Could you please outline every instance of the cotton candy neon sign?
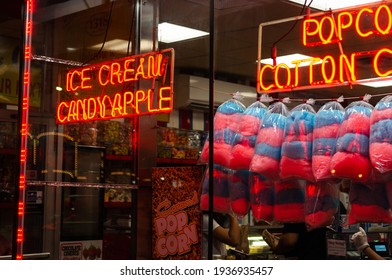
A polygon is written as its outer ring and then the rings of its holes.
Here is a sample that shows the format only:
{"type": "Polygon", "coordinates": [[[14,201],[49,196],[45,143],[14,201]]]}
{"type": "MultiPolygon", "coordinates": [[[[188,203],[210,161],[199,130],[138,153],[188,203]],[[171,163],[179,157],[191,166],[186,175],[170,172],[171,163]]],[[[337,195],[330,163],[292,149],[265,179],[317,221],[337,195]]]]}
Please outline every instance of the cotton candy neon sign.
{"type": "Polygon", "coordinates": [[[171,49],[163,51],[134,56],[108,62],[96,64],[70,70],[66,75],[66,92],[72,96],[71,100],[68,99],[60,102],[57,106],[57,123],[62,124],[76,122],[82,122],[96,120],[104,120],[116,118],[126,118],[131,116],[163,113],[172,111],[173,105],[173,72],[174,50],[171,49]],[[143,88],[139,87],[142,82],[143,88]]]}
{"type": "MultiPolygon", "coordinates": [[[[383,78],[392,75],[392,67],[387,67],[380,62],[392,58],[392,48],[385,46],[379,49],[365,50],[346,54],[341,48],[339,55],[327,54],[302,60],[295,60],[288,63],[280,63],[276,65],[266,64],[258,66],[257,89],[259,93],[320,87],[328,85],[338,85],[359,83],[363,80],[371,78],[383,78]],[[358,73],[358,62],[361,58],[372,59],[370,68],[366,75],[358,73]]],[[[306,48],[325,48],[328,52],[328,46],[336,46],[337,50],[343,42],[351,40],[355,38],[359,40],[374,40],[392,35],[392,8],[385,3],[372,8],[366,7],[352,11],[343,11],[336,13],[331,12],[303,18],[302,25],[302,45],[306,48]]]]}

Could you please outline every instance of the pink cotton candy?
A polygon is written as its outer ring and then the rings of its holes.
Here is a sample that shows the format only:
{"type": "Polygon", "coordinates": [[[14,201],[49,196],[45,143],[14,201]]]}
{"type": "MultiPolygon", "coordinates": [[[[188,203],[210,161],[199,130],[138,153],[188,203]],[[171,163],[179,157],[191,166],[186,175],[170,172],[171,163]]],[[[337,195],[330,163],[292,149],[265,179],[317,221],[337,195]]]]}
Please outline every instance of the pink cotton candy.
{"type": "Polygon", "coordinates": [[[384,143],[374,142],[376,143],[371,143],[369,149],[370,159],[372,166],[382,174],[392,171],[392,144],[388,143],[384,143]]]}
{"type": "MultiPolygon", "coordinates": [[[[214,212],[225,213],[230,213],[230,202],[229,197],[218,197],[214,196],[213,201],[213,210],[214,212]]],[[[200,209],[204,211],[208,211],[209,209],[209,195],[208,193],[206,194],[202,194],[200,198],[200,209]]]]}
{"type": "Polygon", "coordinates": [[[284,156],[282,156],[280,164],[280,177],[283,179],[288,179],[295,178],[308,180],[313,182],[315,179],[313,175],[312,167],[311,162],[301,159],[294,159],[284,156]]]}
{"type": "Polygon", "coordinates": [[[235,200],[232,200],[231,203],[231,209],[237,216],[242,217],[246,215],[247,214],[250,207],[250,204],[248,199],[244,198],[239,198],[235,200]]]}
{"type": "Polygon", "coordinates": [[[268,128],[264,128],[260,129],[259,134],[258,132],[256,143],[264,143],[272,146],[277,147],[281,146],[284,138],[284,130],[277,128],[270,127],[268,128]]]}
{"type": "Polygon", "coordinates": [[[263,205],[257,204],[253,204],[251,205],[252,213],[256,221],[259,221],[264,220],[262,221],[272,222],[274,218],[273,215],[274,210],[274,206],[270,205],[263,205]]]}
{"type": "Polygon", "coordinates": [[[276,204],[274,207],[274,217],[275,221],[283,223],[290,222],[304,222],[305,218],[304,213],[304,204],[302,203],[293,203],[289,204],[285,204],[281,205],[276,204]]]}
{"type": "Polygon", "coordinates": [[[209,159],[209,142],[210,141],[206,140],[202,149],[199,159],[199,163],[208,163],[209,159]]]}
{"type": "Polygon", "coordinates": [[[318,181],[324,179],[330,178],[332,177],[330,169],[331,158],[333,158],[331,156],[317,155],[313,155],[312,158],[312,169],[315,180],[318,181]]]}
{"type": "Polygon", "coordinates": [[[313,140],[313,133],[309,133],[305,135],[286,135],[286,137],[284,139],[285,142],[299,141],[302,142],[312,142],[313,140]]]}
{"type": "Polygon", "coordinates": [[[334,216],[336,212],[336,209],[330,209],[327,211],[320,211],[313,213],[305,215],[305,222],[309,228],[309,230],[329,226],[333,223],[334,219],[334,216]]]}
{"type": "Polygon", "coordinates": [[[367,136],[369,136],[370,132],[370,118],[367,116],[363,114],[357,113],[352,113],[348,119],[342,122],[341,127],[339,131],[339,136],[341,136],[346,133],[350,133],[363,134],[367,136]]]}
{"type": "Polygon", "coordinates": [[[392,119],[392,108],[387,108],[389,109],[377,110],[377,109],[372,111],[371,119],[371,123],[373,124],[381,120],[390,119],[392,119]]]}
{"type": "Polygon", "coordinates": [[[242,114],[238,113],[229,115],[218,112],[216,112],[214,119],[214,130],[221,130],[227,128],[228,128],[233,131],[238,131],[239,129],[240,117],[241,119],[242,114]]]}
{"type": "Polygon", "coordinates": [[[228,167],[235,170],[248,170],[253,156],[254,154],[254,148],[252,147],[246,146],[239,144],[233,147],[231,151],[231,159],[229,164],[228,167]]]}
{"type": "Polygon", "coordinates": [[[330,125],[325,126],[318,128],[314,128],[313,135],[314,138],[336,138],[338,135],[340,124],[332,124],[330,125]]]}
{"type": "Polygon", "coordinates": [[[228,167],[231,159],[231,151],[233,146],[229,144],[223,143],[214,143],[214,162],[219,165],[226,167],[228,167]]]}
{"type": "Polygon", "coordinates": [[[371,175],[371,170],[372,170],[371,166],[370,159],[359,154],[355,153],[354,154],[345,152],[338,152],[333,155],[331,162],[331,174],[335,177],[353,179],[351,180],[362,182],[367,182],[371,175]]]}
{"type": "Polygon", "coordinates": [[[375,223],[392,223],[392,214],[391,209],[385,209],[376,205],[364,205],[353,203],[351,206],[348,219],[348,224],[355,224],[360,222],[375,223]]]}
{"type": "Polygon", "coordinates": [[[272,181],[278,180],[280,175],[280,163],[279,161],[269,157],[263,155],[259,155],[255,154],[252,159],[250,166],[250,171],[261,174],[262,175],[268,179],[272,181]]]}
{"type": "Polygon", "coordinates": [[[241,120],[239,126],[239,133],[240,133],[244,136],[248,136],[257,135],[260,129],[261,125],[261,119],[255,116],[250,115],[246,115],[244,114],[241,118],[241,120]]]}

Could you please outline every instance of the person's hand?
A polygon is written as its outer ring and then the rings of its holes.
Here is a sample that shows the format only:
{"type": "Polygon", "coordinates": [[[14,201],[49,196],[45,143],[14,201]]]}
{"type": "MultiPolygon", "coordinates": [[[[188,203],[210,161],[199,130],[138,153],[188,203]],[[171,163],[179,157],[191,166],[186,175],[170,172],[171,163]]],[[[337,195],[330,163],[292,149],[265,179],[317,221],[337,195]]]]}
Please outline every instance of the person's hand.
{"type": "Polygon", "coordinates": [[[266,229],[262,232],[263,240],[268,244],[272,251],[274,251],[276,248],[279,242],[279,238],[272,234],[266,229]]]}
{"type": "Polygon", "coordinates": [[[359,231],[356,233],[352,235],[351,240],[352,241],[359,252],[362,253],[363,250],[369,246],[369,244],[367,240],[367,235],[363,228],[361,227],[359,227],[359,231]]]}

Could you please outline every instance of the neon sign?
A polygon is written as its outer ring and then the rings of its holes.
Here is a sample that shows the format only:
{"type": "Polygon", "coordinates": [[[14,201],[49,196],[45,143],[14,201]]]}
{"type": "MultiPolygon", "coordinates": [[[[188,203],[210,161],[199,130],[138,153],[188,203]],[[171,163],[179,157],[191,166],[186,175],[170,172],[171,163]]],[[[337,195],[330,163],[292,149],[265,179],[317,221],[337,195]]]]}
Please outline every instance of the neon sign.
{"type": "MultiPolygon", "coordinates": [[[[328,86],[359,84],[367,79],[381,79],[392,75],[392,67],[384,65],[383,61],[392,59],[392,49],[386,44],[379,49],[363,50],[347,53],[343,52],[342,43],[347,41],[360,40],[379,40],[385,39],[392,34],[392,8],[385,3],[372,8],[365,7],[352,11],[348,11],[321,13],[308,17],[304,17],[302,23],[302,46],[308,48],[327,49],[328,45],[336,46],[330,53],[323,56],[317,56],[301,60],[294,60],[288,63],[280,63],[276,65],[258,63],[257,82],[257,93],[263,93],[314,88],[328,86]],[[359,60],[371,61],[370,67],[366,71],[360,70],[359,60]]],[[[259,48],[261,48],[261,39],[259,35],[259,48]]],[[[261,57],[261,50],[259,50],[259,62],[261,57]]]]}
{"type": "Polygon", "coordinates": [[[163,51],[150,53],[128,57],[108,62],[96,64],[70,70],[66,75],[66,90],[67,94],[61,102],[57,106],[57,123],[62,124],[76,122],[82,122],[96,120],[104,120],[116,118],[124,118],[139,115],[165,113],[172,111],[173,105],[173,94],[174,50],[169,49],[163,51]],[[71,99],[67,98],[70,93],[71,99]],[[143,84],[143,88],[139,86],[143,84]]]}

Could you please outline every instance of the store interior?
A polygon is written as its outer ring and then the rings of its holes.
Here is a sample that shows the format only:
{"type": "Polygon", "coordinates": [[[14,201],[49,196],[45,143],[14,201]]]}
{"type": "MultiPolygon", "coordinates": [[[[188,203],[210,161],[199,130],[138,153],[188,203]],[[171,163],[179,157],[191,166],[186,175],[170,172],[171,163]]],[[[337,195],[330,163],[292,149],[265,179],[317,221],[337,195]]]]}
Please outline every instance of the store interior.
{"type": "MultiPolygon", "coordinates": [[[[328,102],[338,100],[344,108],[356,101],[364,100],[373,106],[390,93],[390,86],[375,87],[364,82],[377,78],[373,70],[372,60],[374,51],[389,47],[389,37],[375,34],[364,39],[352,28],[343,31],[344,40],[339,43],[304,46],[302,42],[302,20],[306,14],[329,13],[326,9],[307,7],[314,1],[264,0],[214,0],[214,13],[210,12],[211,0],[154,0],[148,1],[110,0],[42,0],[37,2],[34,18],[33,54],[32,58],[31,139],[29,146],[31,155],[28,167],[31,197],[46,192],[43,205],[33,200],[28,209],[26,228],[31,230],[31,235],[26,234],[26,253],[48,252],[57,259],[62,251],[54,244],[85,238],[84,233],[68,231],[59,232],[52,229],[80,222],[72,212],[80,197],[89,196],[99,197],[99,201],[90,200],[94,207],[105,209],[97,216],[86,214],[87,218],[101,223],[86,229],[88,235],[105,242],[94,246],[102,248],[106,258],[120,258],[110,251],[119,250],[121,258],[151,259],[152,212],[151,167],[161,167],[198,165],[211,121],[211,104],[215,110],[235,96],[247,107],[260,99],[268,106],[275,102],[283,102],[289,110],[301,104],[310,104],[317,111],[328,102]],[[150,50],[166,50],[175,49],[174,107],[171,113],[100,123],[77,125],[69,124],[58,130],[54,117],[57,100],[68,98],[67,94],[55,87],[66,88],[65,73],[73,67],[115,59],[150,50]],[[331,70],[332,59],[344,54],[362,53],[356,65],[359,82],[324,83],[258,92],[260,59],[270,59],[274,53],[279,56],[297,53],[323,58],[330,56],[329,63],[325,63],[327,71],[331,70]],[[174,42],[163,42],[158,25],[166,22],[205,31],[202,37],[174,42]],[[67,185],[77,176],[58,172],[60,165],[64,170],[73,169],[79,160],[79,186],[100,184],[104,186],[95,194],[71,191],[53,182],[60,181],[67,185]],[[80,146],[79,159],[66,160],[54,153],[72,154],[75,142],[80,146]],[[105,168],[100,165],[88,166],[83,147],[96,157],[95,163],[104,162],[105,168]],[[45,233],[36,244],[32,240],[41,233],[34,228],[35,223],[42,225],[45,233]],[[214,103],[209,100],[211,76],[214,78],[214,103]],[[144,31],[137,35],[136,16],[142,10],[139,26],[144,31]],[[123,251],[122,243],[138,248],[131,252],[123,251]],[[64,133],[69,136],[45,134],[53,131],[64,133]],[[49,194],[60,199],[49,201],[49,194]],[[99,231],[100,235],[94,236],[89,231],[99,231]],[[272,100],[261,99],[267,93],[272,100]]],[[[1,160],[17,165],[16,146],[16,96],[17,70],[15,61],[5,61],[4,66],[13,66],[0,72],[1,120],[4,124],[0,130],[2,149],[1,160]]],[[[21,35],[21,0],[8,3],[0,11],[0,39],[6,47],[2,55],[7,58],[11,50],[16,52],[21,35]]],[[[260,234],[264,228],[279,234],[282,227],[278,222],[254,220],[253,213],[239,217],[243,225],[249,225],[250,258],[281,258],[272,254],[260,234]]],[[[391,243],[390,225],[385,222],[363,223],[372,240],[391,243]]],[[[348,239],[359,227],[335,224],[340,233],[330,238],[346,241],[348,254],[331,258],[360,258],[348,239]]],[[[12,175],[9,169],[0,170],[5,182],[2,186],[2,213],[10,212],[9,186],[17,185],[16,175],[12,175]]],[[[0,231],[12,240],[10,215],[0,214],[0,231]]],[[[384,55],[378,66],[383,73],[389,70],[391,57],[384,55]]],[[[284,82],[287,76],[277,77],[267,75],[263,79],[264,85],[271,85],[276,79],[284,82]]],[[[361,26],[366,32],[374,28],[371,19],[367,19],[361,26]]],[[[298,83],[305,85],[309,75],[303,75],[298,83]]],[[[348,75],[345,69],[340,69],[342,77],[348,75]]],[[[382,21],[381,28],[389,24],[382,21]]],[[[321,79],[318,72],[314,79],[321,79]]]]}

